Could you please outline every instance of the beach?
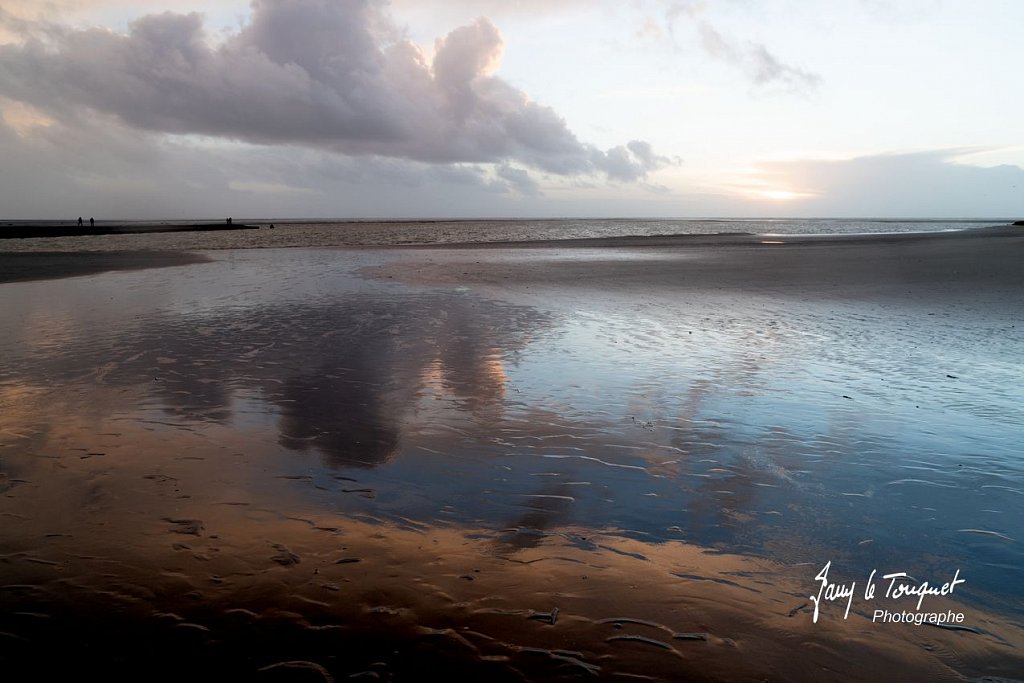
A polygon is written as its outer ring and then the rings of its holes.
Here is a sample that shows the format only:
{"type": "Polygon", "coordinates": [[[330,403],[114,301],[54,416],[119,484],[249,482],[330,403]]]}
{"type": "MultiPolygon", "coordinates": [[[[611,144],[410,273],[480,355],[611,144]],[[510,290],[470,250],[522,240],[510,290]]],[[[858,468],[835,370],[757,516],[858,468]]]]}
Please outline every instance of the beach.
{"type": "Polygon", "coordinates": [[[1024,667],[1020,529],[1024,528],[1023,391],[1024,228],[1006,226],[954,232],[883,235],[694,235],[405,246],[144,251],[0,253],[0,518],[0,657],[43,678],[97,671],[110,680],[220,677],[229,680],[421,680],[424,671],[452,680],[957,680],[1019,676],[1024,667]],[[883,623],[875,611],[961,615],[944,624],[883,623]],[[901,573],[900,585],[948,587],[945,594],[898,593],[882,575],[901,573]]]}

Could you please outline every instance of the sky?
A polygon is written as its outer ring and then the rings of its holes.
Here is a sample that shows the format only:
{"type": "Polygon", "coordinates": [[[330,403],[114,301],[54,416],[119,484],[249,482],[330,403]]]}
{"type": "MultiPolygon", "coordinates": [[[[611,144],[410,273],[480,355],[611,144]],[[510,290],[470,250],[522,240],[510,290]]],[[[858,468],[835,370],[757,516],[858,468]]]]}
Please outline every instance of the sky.
{"type": "Polygon", "coordinates": [[[1024,217],[1024,80],[1016,73],[1024,60],[1024,1],[1007,0],[393,0],[4,0],[0,5],[0,219],[60,219],[85,215],[111,219],[180,219],[223,216],[296,218],[525,217],[1024,217]]]}

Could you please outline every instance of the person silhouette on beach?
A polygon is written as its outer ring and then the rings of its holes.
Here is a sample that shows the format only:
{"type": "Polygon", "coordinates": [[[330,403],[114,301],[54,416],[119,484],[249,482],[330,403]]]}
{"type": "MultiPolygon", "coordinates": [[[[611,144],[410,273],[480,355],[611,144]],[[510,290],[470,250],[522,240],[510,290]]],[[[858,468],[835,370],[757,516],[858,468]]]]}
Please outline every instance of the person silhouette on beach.
{"type": "Polygon", "coordinates": [[[90,220],[90,227],[94,227],[95,223],[94,218],[90,217],[89,222],[90,220]]]}
{"type": "Polygon", "coordinates": [[[78,220],[78,226],[81,227],[83,226],[83,221],[82,217],[79,217],[78,220]]]}
{"type": "Polygon", "coordinates": [[[231,225],[232,223],[232,218],[230,217],[228,217],[226,221],[228,225],[231,225]]]}

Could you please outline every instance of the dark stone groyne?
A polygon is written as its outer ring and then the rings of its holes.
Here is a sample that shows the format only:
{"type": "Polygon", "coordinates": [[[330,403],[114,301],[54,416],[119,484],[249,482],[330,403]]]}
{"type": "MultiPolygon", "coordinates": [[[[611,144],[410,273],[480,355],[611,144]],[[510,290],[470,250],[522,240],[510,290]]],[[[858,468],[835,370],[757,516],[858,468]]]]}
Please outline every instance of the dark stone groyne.
{"type": "Polygon", "coordinates": [[[72,224],[0,224],[0,239],[19,239],[41,237],[94,236],[100,235],[208,231],[259,229],[259,226],[253,225],[219,223],[171,224],[143,224],[112,224],[92,226],[79,226],[72,224]]]}

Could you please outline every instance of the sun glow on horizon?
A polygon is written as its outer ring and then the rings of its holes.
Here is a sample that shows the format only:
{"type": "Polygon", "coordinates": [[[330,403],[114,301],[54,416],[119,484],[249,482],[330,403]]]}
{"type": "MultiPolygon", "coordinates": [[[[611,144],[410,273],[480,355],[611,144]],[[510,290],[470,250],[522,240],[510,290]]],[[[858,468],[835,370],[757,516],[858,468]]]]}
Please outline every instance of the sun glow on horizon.
{"type": "Polygon", "coordinates": [[[787,190],[757,190],[752,193],[755,197],[775,201],[790,201],[815,196],[813,193],[799,192],[787,190]]]}

